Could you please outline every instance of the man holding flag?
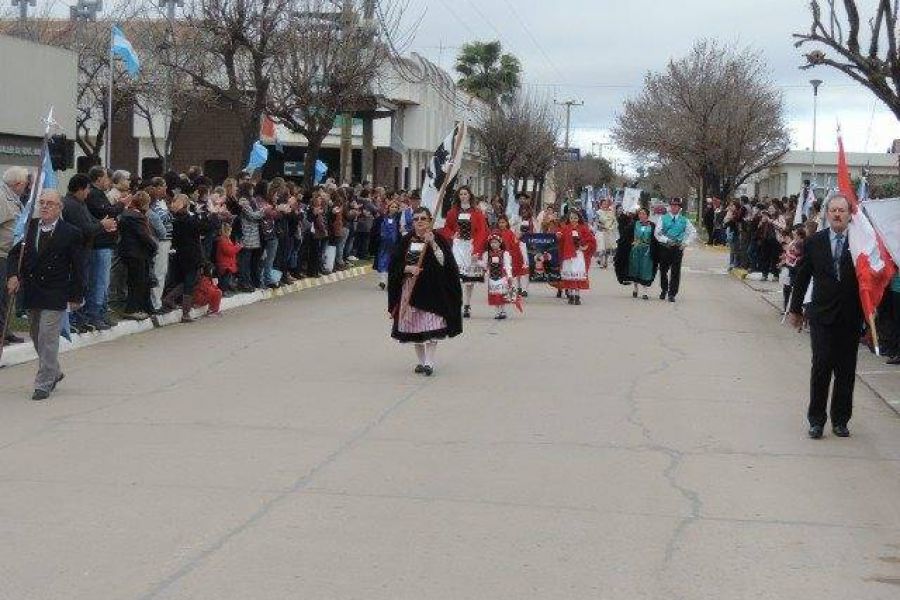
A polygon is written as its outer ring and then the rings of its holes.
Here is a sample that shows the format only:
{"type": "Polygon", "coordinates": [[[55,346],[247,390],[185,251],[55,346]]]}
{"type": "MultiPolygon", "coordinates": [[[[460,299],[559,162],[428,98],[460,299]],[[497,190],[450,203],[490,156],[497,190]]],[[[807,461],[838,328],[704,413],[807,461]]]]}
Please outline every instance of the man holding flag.
{"type": "Polygon", "coordinates": [[[852,187],[842,141],[839,135],[838,178],[839,194],[832,196],[827,206],[828,227],[811,236],[805,244],[804,256],[797,269],[789,316],[792,325],[799,328],[802,324],[803,301],[809,284],[813,284],[812,298],[806,313],[810,326],[812,357],[810,401],[808,410],[809,436],[815,440],[822,437],[826,421],[829,386],[834,378],[830,412],[833,433],[840,437],[849,437],[848,423],[851,417],[859,339],[864,321],[868,321],[874,336],[874,314],[894,270],[885,248],[865,214],[861,211],[852,187]]]}

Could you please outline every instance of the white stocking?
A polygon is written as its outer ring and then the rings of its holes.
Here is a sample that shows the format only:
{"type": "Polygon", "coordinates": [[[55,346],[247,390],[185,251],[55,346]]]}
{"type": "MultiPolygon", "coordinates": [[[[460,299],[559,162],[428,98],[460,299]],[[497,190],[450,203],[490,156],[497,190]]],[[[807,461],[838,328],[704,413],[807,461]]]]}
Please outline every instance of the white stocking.
{"type": "Polygon", "coordinates": [[[465,284],[465,305],[470,306],[474,288],[474,284],[465,284]]]}
{"type": "Polygon", "coordinates": [[[419,343],[414,344],[416,353],[418,360],[418,364],[424,365],[426,361],[426,348],[425,344],[419,343]]]}
{"type": "Polygon", "coordinates": [[[433,367],[435,358],[436,350],[438,342],[436,341],[430,341],[425,344],[425,365],[428,366],[433,367]]]}

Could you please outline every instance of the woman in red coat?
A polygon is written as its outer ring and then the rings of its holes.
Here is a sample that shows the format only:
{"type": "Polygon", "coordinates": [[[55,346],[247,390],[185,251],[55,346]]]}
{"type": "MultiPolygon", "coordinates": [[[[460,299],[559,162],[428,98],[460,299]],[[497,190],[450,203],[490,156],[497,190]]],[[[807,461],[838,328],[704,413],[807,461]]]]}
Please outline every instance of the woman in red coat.
{"type": "Polygon", "coordinates": [[[237,258],[238,254],[242,248],[242,245],[231,240],[231,224],[223,224],[221,233],[217,240],[216,247],[216,267],[219,279],[219,287],[224,292],[235,290],[234,279],[238,272],[237,267],[237,258]]]}
{"type": "Polygon", "coordinates": [[[567,290],[569,304],[581,305],[580,291],[590,289],[588,273],[591,258],[596,250],[596,239],[588,226],[579,212],[573,209],[569,211],[567,221],[556,234],[560,242],[561,277],[560,284],[561,289],[567,290]]]}
{"type": "Polygon", "coordinates": [[[484,281],[484,273],[480,265],[481,256],[485,249],[489,231],[487,221],[483,212],[475,206],[473,194],[468,186],[461,186],[458,191],[453,205],[449,211],[442,232],[443,237],[452,244],[452,251],[460,272],[460,278],[464,286],[464,297],[463,318],[471,317],[470,307],[474,284],[484,281]]]}

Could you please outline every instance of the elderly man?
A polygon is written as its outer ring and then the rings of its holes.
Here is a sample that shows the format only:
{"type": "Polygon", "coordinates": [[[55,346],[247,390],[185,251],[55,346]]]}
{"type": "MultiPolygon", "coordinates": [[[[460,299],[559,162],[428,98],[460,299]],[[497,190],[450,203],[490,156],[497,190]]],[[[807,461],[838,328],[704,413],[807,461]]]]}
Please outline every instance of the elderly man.
{"type": "Polygon", "coordinates": [[[828,204],[827,213],[828,227],[808,238],[804,246],[804,255],[797,267],[793,283],[794,288],[789,317],[792,325],[798,328],[802,325],[803,303],[809,284],[813,283],[812,299],[805,313],[810,325],[812,359],[810,398],[808,412],[809,436],[814,439],[821,439],[828,416],[828,396],[833,377],[830,415],[834,434],[839,437],[849,437],[848,423],[851,417],[859,338],[864,319],[859,295],[858,282],[849,249],[847,230],[851,218],[849,202],[845,197],[838,195],[832,197],[828,204]]]}
{"type": "Polygon", "coordinates": [[[24,306],[28,311],[31,337],[40,362],[34,386],[33,400],[46,400],[64,376],[60,368],[58,357],[61,321],[67,308],[74,310],[83,302],[82,258],[83,240],[80,230],[60,219],[63,201],[55,190],[45,190],[39,198],[40,219],[30,223],[24,240],[14,246],[9,256],[10,262],[6,288],[9,294],[15,294],[22,285],[24,306]],[[19,267],[20,254],[23,258],[19,267]]]}
{"type": "MultiPolygon", "coordinates": [[[[13,233],[16,222],[23,208],[21,197],[28,185],[28,171],[22,167],[11,167],[5,171],[2,182],[0,182],[0,276],[4,281],[6,276],[9,252],[13,244],[13,233]]],[[[0,319],[0,331],[4,330],[4,325],[8,309],[8,297],[4,286],[0,286],[0,319]]],[[[8,331],[3,343],[23,343],[23,339],[8,331]]]]}

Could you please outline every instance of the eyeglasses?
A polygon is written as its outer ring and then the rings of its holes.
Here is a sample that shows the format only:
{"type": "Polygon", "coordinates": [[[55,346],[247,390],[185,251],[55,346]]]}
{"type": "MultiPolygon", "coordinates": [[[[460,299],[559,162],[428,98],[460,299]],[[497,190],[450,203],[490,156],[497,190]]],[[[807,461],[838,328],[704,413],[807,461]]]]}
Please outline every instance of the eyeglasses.
{"type": "Polygon", "coordinates": [[[423,216],[416,216],[418,217],[413,217],[412,221],[415,222],[427,222],[431,220],[427,217],[423,216]]]}

